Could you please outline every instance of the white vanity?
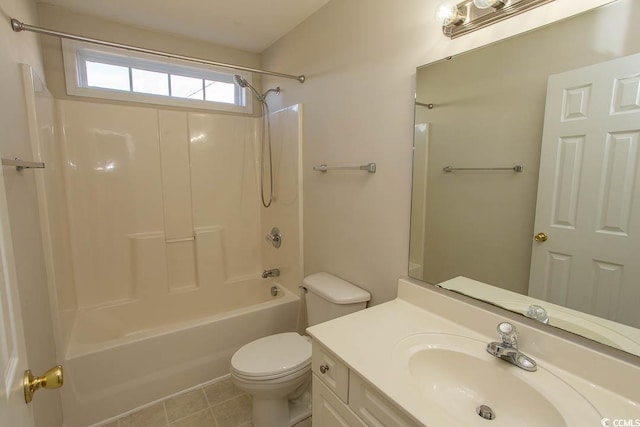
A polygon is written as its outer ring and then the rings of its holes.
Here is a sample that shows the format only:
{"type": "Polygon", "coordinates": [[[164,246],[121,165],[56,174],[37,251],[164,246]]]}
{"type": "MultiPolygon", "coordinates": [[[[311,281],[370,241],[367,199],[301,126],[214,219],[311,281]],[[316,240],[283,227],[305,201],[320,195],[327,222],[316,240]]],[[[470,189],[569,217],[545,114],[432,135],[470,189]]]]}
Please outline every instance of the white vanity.
{"type": "Polygon", "coordinates": [[[612,420],[631,420],[632,424],[618,425],[640,425],[640,366],[587,348],[524,323],[514,314],[498,314],[435,289],[426,288],[400,279],[397,299],[308,329],[313,339],[313,426],[430,426],[601,426],[604,418],[612,420]],[[537,363],[537,370],[529,373],[486,352],[487,343],[500,341],[495,327],[506,319],[519,330],[518,349],[537,363]]]}
{"type": "Polygon", "coordinates": [[[353,369],[314,338],[312,360],[313,382],[313,426],[357,426],[378,425],[403,427],[408,426],[417,426],[422,425],[407,414],[384,394],[377,390],[353,369]]]}

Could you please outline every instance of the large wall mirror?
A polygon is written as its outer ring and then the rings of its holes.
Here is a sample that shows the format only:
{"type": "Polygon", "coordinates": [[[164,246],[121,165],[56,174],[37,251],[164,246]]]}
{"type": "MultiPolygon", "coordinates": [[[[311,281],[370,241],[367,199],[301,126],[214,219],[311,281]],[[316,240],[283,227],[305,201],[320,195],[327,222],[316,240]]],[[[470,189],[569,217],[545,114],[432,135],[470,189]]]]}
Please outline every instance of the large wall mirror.
{"type": "Polygon", "coordinates": [[[459,275],[493,286],[470,281],[453,289],[640,356],[640,24],[640,1],[619,0],[583,14],[512,38],[417,69],[413,185],[409,276],[426,282],[452,288],[445,282],[459,275]]]}

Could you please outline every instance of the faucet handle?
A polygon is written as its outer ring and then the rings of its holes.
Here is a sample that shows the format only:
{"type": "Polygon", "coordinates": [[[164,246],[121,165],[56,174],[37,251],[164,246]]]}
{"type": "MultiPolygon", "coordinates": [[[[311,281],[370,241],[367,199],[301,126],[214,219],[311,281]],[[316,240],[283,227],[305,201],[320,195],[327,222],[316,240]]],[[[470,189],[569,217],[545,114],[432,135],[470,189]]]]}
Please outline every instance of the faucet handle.
{"type": "Polygon", "coordinates": [[[273,227],[270,233],[265,236],[265,240],[270,243],[276,248],[280,247],[282,243],[282,236],[279,229],[277,227],[273,227]]]}
{"type": "Polygon", "coordinates": [[[503,343],[507,343],[515,348],[517,347],[517,342],[518,332],[515,326],[508,322],[501,322],[497,327],[498,334],[501,338],[503,343]]]}
{"type": "Polygon", "coordinates": [[[533,304],[529,306],[527,311],[526,316],[542,323],[549,324],[549,318],[547,313],[545,309],[541,306],[533,304]]]}

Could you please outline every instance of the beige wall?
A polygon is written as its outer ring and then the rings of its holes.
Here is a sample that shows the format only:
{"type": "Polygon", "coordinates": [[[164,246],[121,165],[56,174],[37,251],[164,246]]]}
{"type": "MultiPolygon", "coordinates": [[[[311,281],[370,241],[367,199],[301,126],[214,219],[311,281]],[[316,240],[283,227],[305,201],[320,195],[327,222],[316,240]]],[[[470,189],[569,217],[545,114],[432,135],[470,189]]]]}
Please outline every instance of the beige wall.
{"type": "MultiPolygon", "coordinates": [[[[57,363],[53,334],[38,210],[38,205],[34,175],[39,171],[27,170],[18,173],[14,168],[4,167],[3,171],[7,196],[22,311],[29,366],[34,373],[40,374],[57,363]]],[[[26,0],[0,0],[0,12],[2,16],[0,32],[0,128],[2,135],[0,139],[0,155],[7,158],[18,157],[25,159],[33,159],[29,136],[20,64],[25,63],[31,64],[39,75],[43,75],[43,67],[37,38],[31,34],[19,34],[11,31],[9,20],[12,16],[25,21],[37,22],[35,4],[26,0]]],[[[38,393],[32,404],[36,426],[60,427],[62,420],[59,390],[38,393]]]]}
{"type": "Polygon", "coordinates": [[[536,27],[608,2],[608,0],[558,1],[451,42],[441,35],[439,25],[432,20],[438,0],[408,0],[400,3],[390,0],[367,2],[360,0],[333,0],[263,53],[263,67],[284,72],[306,74],[309,80],[302,85],[292,81],[277,81],[284,91],[276,102],[286,105],[301,102],[305,104],[304,189],[304,231],[305,275],[324,269],[372,291],[375,304],[394,298],[398,276],[406,276],[408,262],[414,79],[417,66],[536,27]],[[340,165],[378,162],[378,171],[375,175],[353,172],[320,174],[312,171],[312,165],[324,163],[340,165]]]}
{"type": "MultiPolygon", "coordinates": [[[[77,13],[45,3],[39,3],[37,8],[39,23],[43,27],[78,35],[155,50],[163,51],[215,61],[250,67],[259,68],[261,59],[259,54],[244,51],[172,34],[135,27],[87,15],[77,13]]],[[[56,98],[76,98],[66,94],[62,52],[59,38],[55,37],[45,36],[42,41],[44,60],[46,67],[46,77],[49,89],[56,98]]],[[[92,99],[91,102],[104,102],[112,104],[116,102],[102,99],[92,99]]],[[[132,106],[131,102],[121,104],[132,106]]],[[[259,81],[255,84],[259,87],[259,81]]]]}

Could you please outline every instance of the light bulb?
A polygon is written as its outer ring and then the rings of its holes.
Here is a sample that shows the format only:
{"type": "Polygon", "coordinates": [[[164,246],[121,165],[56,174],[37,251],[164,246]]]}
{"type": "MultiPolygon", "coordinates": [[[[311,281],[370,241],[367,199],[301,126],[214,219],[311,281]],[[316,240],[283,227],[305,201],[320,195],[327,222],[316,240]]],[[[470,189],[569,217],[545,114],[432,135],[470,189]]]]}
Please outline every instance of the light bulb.
{"type": "Polygon", "coordinates": [[[452,1],[445,1],[438,6],[435,13],[435,19],[444,26],[452,25],[456,22],[461,20],[461,17],[459,15],[456,3],[452,1]]]}
{"type": "Polygon", "coordinates": [[[486,9],[492,7],[497,8],[505,4],[503,0],[473,0],[474,5],[478,8],[481,9],[486,9]]]}

